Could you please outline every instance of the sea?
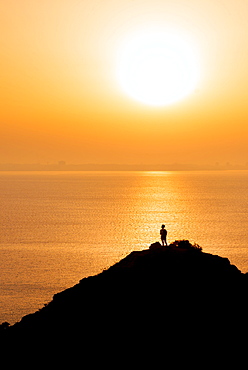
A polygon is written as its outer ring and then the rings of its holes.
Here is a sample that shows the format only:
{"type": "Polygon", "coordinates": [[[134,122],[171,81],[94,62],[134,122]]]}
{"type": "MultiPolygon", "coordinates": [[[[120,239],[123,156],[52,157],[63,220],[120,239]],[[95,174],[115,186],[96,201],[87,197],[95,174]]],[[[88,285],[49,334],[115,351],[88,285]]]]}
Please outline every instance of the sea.
{"type": "Polygon", "coordinates": [[[0,281],[0,323],[6,321],[13,324],[24,316],[41,308],[51,300],[54,294],[74,285],[85,277],[97,274],[123,258],[131,252],[146,249],[153,243],[160,240],[160,226],[165,223],[168,234],[168,243],[182,239],[186,239],[201,246],[204,252],[220,255],[227,258],[243,272],[248,272],[248,171],[233,171],[219,171],[125,172],[94,172],[0,172],[0,254],[1,258],[0,281]]]}

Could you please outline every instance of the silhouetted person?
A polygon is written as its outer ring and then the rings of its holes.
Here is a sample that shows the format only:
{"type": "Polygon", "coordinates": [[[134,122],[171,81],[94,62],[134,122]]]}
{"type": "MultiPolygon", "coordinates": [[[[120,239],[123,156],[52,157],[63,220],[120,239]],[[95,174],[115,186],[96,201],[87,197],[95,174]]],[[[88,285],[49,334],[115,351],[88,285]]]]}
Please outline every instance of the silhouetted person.
{"type": "Polygon", "coordinates": [[[166,231],[165,226],[164,223],[161,227],[160,233],[162,242],[163,247],[164,246],[168,246],[167,243],[167,229],[166,231]]]}

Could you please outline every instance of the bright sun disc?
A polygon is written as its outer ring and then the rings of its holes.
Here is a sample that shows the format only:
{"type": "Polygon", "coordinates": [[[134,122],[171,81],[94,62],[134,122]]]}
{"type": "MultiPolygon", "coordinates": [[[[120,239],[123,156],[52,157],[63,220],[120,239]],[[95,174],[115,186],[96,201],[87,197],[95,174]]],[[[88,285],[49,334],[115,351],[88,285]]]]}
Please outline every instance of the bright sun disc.
{"type": "Polygon", "coordinates": [[[183,98],[192,92],[196,87],[199,78],[199,74],[197,60],[195,53],[183,39],[174,35],[158,32],[151,32],[134,37],[126,43],[121,53],[117,71],[117,77],[124,91],[133,98],[145,104],[157,106],[168,105],[177,101],[183,98]]]}

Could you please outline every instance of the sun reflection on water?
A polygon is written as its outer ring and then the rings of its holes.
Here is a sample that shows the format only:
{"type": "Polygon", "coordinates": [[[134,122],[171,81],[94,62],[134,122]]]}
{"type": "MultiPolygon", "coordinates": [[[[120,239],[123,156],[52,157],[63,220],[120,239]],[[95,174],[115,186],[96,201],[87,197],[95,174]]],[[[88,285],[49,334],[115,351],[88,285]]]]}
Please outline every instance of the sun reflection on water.
{"type": "Polygon", "coordinates": [[[53,294],[74,284],[84,277],[98,273],[119,260],[132,251],[148,248],[151,243],[161,240],[159,232],[162,222],[167,226],[169,243],[177,239],[188,239],[199,244],[205,252],[215,253],[228,258],[246,273],[248,269],[247,247],[248,239],[247,229],[248,203],[248,172],[123,172],[33,173],[0,174],[0,195],[2,206],[0,210],[1,223],[0,227],[1,237],[0,249],[2,262],[1,275],[1,298],[5,305],[2,312],[4,320],[12,322],[26,313],[33,311],[52,298],[53,294]]]}

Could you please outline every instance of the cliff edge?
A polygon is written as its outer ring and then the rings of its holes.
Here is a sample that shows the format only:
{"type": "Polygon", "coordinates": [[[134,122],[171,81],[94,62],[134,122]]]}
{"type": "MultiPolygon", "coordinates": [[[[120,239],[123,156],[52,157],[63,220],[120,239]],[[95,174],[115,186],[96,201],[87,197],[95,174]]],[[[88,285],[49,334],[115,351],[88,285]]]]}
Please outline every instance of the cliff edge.
{"type": "Polygon", "coordinates": [[[248,277],[231,264],[228,259],[202,252],[200,247],[196,245],[192,246],[188,241],[173,242],[169,247],[162,247],[158,242],[153,244],[146,250],[133,252],[110,268],[95,276],[85,278],[73,287],[55,295],[48,305],[33,314],[23,317],[21,321],[1,332],[5,343],[12,346],[17,343],[28,347],[32,344],[39,343],[36,349],[44,354],[55,343],[66,348],[71,345],[79,345],[83,357],[94,348],[100,348],[104,351],[125,351],[138,345],[143,348],[165,340],[187,344],[191,337],[197,342],[211,336],[211,341],[222,341],[230,334],[239,336],[247,323],[247,299],[248,277]]]}

